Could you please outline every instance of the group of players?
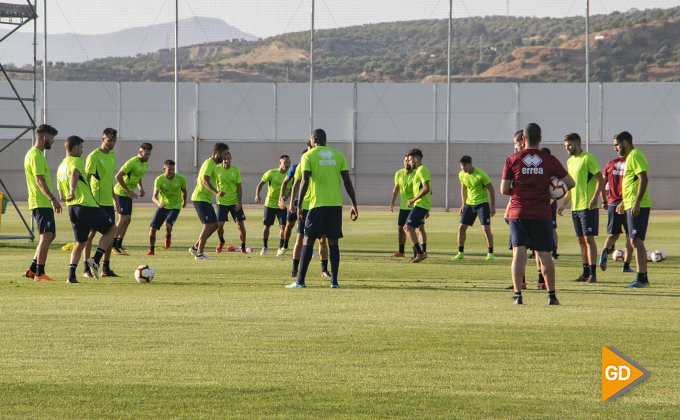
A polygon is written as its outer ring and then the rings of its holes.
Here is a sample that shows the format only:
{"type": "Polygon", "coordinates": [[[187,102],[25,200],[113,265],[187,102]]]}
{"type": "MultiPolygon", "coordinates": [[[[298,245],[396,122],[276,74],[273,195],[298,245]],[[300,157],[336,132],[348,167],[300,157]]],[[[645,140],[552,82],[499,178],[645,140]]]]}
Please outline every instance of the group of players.
{"type": "MultiPolygon", "coordinates": [[[[596,266],[603,270],[620,234],[626,232],[626,252],[623,272],[629,272],[632,255],[636,257],[637,277],[627,288],[649,287],[644,242],[650,209],[646,158],[634,146],[629,132],[617,133],[613,141],[619,157],[608,163],[603,176],[593,155],[582,149],[580,137],[575,132],[564,137],[565,148],[570,155],[566,170],[547,148],[540,149],[541,129],[537,124],[530,124],[513,137],[516,153],[506,159],[499,191],[511,197],[504,218],[510,227],[510,247],[513,252],[512,274],[515,304],[523,304],[521,290],[527,288],[524,274],[528,248],[533,251],[539,275],[538,289],[547,289],[550,304],[557,304],[553,258],[557,258],[556,213],[561,215],[567,203],[571,201],[572,218],[583,261],[583,272],[574,282],[596,283],[596,266]],[[599,257],[594,237],[598,235],[598,200],[601,196],[603,209],[608,210],[608,236],[599,257]],[[561,206],[550,198],[549,186],[552,178],[560,179],[569,190],[561,206]]],[[[256,189],[255,202],[261,203],[260,193],[264,185],[269,185],[264,205],[262,256],[267,253],[270,226],[278,219],[280,227],[277,257],[285,255],[295,222],[299,220],[293,253],[292,288],[305,287],[305,276],[313,254],[314,242],[318,240],[322,265],[322,277],[331,277],[331,287],[338,288],[339,249],[337,240],[342,237],[342,180],[352,203],[352,221],[358,216],[356,201],[345,158],[340,152],[326,146],[326,133],[319,129],[313,132],[299,163],[291,167],[290,156],[280,156],[279,167],[266,172],[256,189]]],[[[67,204],[76,242],[70,261],[68,283],[77,283],[76,269],[82,254],[85,263],[84,276],[98,278],[100,262],[102,276],[117,276],[110,267],[110,253],[126,255],[123,240],[131,219],[133,198],[146,194],[141,183],[153,145],[144,142],[137,153],[117,171],[115,156],[116,130],[107,127],[103,133],[100,147],[91,152],[83,165],[83,140],[75,135],[65,140],[66,157],[57,170],[58,197],[67,204]],[[95,254],[91,257],[91,244],[97,231],[102,234],[95,254]],[[113,223],[118,212],[118,223],[113,223]]],[[[201,166],[191,199],[202,226],[198,239],[189,250],[196,260],[209,260],[204,251],[208,238],[217,231],[219,239],[216,252],[222,252],[224,245],[224,225],[230,213],[238,229],[242,254],[252,250],[246,246],[240,170],[232,165],[228,145],[216,143],[211,156],[201,166]],[[216,195],[217,211],[212,206],[212,195],[216,195]]],[[[423,153],[413,148],[404,158],[404,168],[396,173],[390,211],[400,195],[398,226],[399,249],[392,257],[404,257],[407,236],[413,249],[412,264],[427,259],[427,237],[424,226],[430,210],[432,189],[430,173],[422,163],[423,153]]],[[[54,281],[44,271],[49,246],[55,236],[54,213],[61,213],[62,208],[54,194],[44,151],[52,146],[57,129],[42,124],[36,131],[36,142],[24,157],[30,209],[36,221],[40,238],[32,263],[24,275],[39,281],[54,281]]],[[[452,260],[463,259],[467,229],[479,218],[488,248],[486,260],[494,260],[490,221],[495,213],[495,191],[487,173],[473,166],[470,156],[460,158],[461,205],[458,232],[458,253],[452,260]]],[[[156,178],[152,198],[157,208],[150,226],[148,255],[154,255],[157,231],[164,225],[166,233],[164,248],[170,248],[172,228],[187,200],[186,179],[175,171],[174,161],[165,160],[163,174],[156,178]]]]}

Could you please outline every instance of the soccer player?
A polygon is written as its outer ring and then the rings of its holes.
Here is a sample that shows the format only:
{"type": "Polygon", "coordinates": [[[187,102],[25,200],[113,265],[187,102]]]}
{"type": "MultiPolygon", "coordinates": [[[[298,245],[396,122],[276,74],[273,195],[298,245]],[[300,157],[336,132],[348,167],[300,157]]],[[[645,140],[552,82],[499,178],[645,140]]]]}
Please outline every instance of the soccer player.
{"type": "Polygon", "coordinates": [[[217,229],[218,225],[217,220],[217,216],[211,202],[213,193],[220,198],[226,195],[225,191],[220,191],[216,189],[217,173],[217,166],[222,163],[228,155],[229,146],[224,143],[216,143],[213,148],[213,154],[201,166],[197,179],[197,184],[192,194],[191,199],[198,216],[202,224],[202,228],[197,241],[188,251],[195,256],[195,260],[211,260],[204,253],[204,248],[208,239],[217,229]]]}
{"type": "Polygon", "coordinates": [[[413,197],[406,202],[407,208],[412,208],[407,218],[404,228],[411,244],[415,255],[409,262],[412,263],[418,263],[426,259],[427,255],[418,241],[416,230],[424,221],[425,217],[429,212],[431,208],[431,179],[429,171],[422,163],[423,155],[421,149],[413,149],[408,152],[409,164],[414,169],[413,186],[413,197]]]}
{"type": "Polygon", "coordinates": [[[153,146],[149,143],[142,143],[138,152],[137,156],[130,159],[124,164],[115,176],[117,183],[114,188],[115,193],[118,206],[119,219],[113,245],[113,253],[120,255],[129,255],[123,247],[123,240],[131,220],[132,206],[132,200],[138,197],[134,191],[138,185],[140,193],[139,197],[145,196],[145,191],[141,181],[148,167],[148,162],[153,146]]]}
{"type": "MultiPolygon", "coordinates": [[[[413,180],[415,173],[410,163],[408,155],[406,155],[403,162],[404,168],[396,172],[394,178],[395,186],[394,184],[392,199],[390,206],[390,211],[393,212],[394,206],[397,196],[400,196],[400,205],[398,217],[398,243],[399,247],[397,252],[390,257],[405,257],[405,252],[406,232],[404,229],[405,224],[411,209],[406,206],[406,202],[413,197],[413,180]]],[[[427,236],[425,230],[425,222],[423,218],[418,228],[418,231],[421,247],[424,253],[427,253],[427,236]]]]}
{"type": "Polygon", "coordinates": [[[187,200],[186,180],[184,176],[175,172],[175,162],[172,160],[166,160],[163,167],[164,173],[157,177],[154,182],[154,188],[152,196],[152,201],[158,206],[150,225],[149,238],[149,244],[150,248],[146,255],[154,255],[154,251],[156,239],[156,233],[164,223],[166,232],[164,248],[169,248],[171,244],[171,239],[173,226],[179,215],[181,208],[185,208],[187,200]]]}
{"type": "MultiPolygon", "coordinates": [[[[114,197],[113,186],[114,188],[114,176],[116,172],[116,157],[113,151],[117,140],[117,130],[110,128],[106,128],[103,132],[100,147],[91,152],[87,157],[85,163],[85,170],[87,174],[87,181],[90,186],[92,194],[95,200],[99,205],[111,218],[115,220],[115,216],[117,203],[114,197]]],[[[83,277],[92,277],[87,261],[90,258],[92,243],[97,230],[91,230],[89,235],[83,252],[84,270],[83,277]]],[[[112,248],[111,245],[106,251],[103,258],[101,277],[120,277],[110,269],[110,260],[112,248]]]]}
{"type": "MultiPolygon", "coordinates": [[[[284,243],[285,247],[278,249],[276,257],[281,257],[285,255],[291,234],[297,220],[297,212],[289,212],[287,201],[294,195],[293,188],[294,184],[289,185],[290,182],[294,180],[297,168],[299,163],[291,166],[288,171],[281,185],[279,200],[279,208],[285,207],[287,209],[286,222],[284,230],[284,243]]],[[[303,154],[311,148],[308,141],[307,147],[303,154]]],[[[293,249],[297,246],[297,235],[296,238],[296,242],[293,249]]],[[[296,204],[297,207],[297,197],[295,197],[296,204]]],[[[299,253],[298,255],[298,261],[299,259],[299,253]]]]}
{"type": "Polygon", "coordinates": [[[240,244],[240,252],[245,255],[246,251],[246,232],[244,222],[246,219],[242,206],[242,195],[241,176],[239,168],[231,165],[232,157],[229,151],[227,152],[224,159],[221,164],[216,166],[217,184],[217,190],[225,193],[224,196],[216,198],[217,206],[217,219],[218,227],[217,231],[219,242],[216,248],[217,253],[222,252],[225,241],[224,236],[224,224],[228,221],[228,217],[230,213],[239,233],[240,244]]]}
{"type": "Polygon", "coordinates": [[[72,251],[71,256],[67,283],[78,283],[76,276],[76,269],[90,232],[93,228],[102,234],[94,257],[89,258],[87,262],[91,273],[94,277],[99,278],[99,264],[106,250],[110,246],[116,231],[114,220],[106,211],[99,207],[92,194],[90,187],[83,177],[85,170],[81,157],[83,152],[83,139],[77,136],[70,136],[65,140],[66,156],[57,170],[57,183],[61,201],[67,202],[69,216],[73,229],[76,245],[72,251]]]}
{"type": "Polygon", "coordinates": [[[598,256],[595,238],[598,234],[599,222],[599,197],[604,186],[604,180],[595,157],[582,149],[580,136],[575,133],[565,135],[564,144],[570,157],[567,161],[567,169],[570,175],[575,182],[575,187],[568,192],[559,208],[557,213],[562,214],[567,203],[571,201],[572,220],[580,248],[583,267],[583,273],[573,282],[584,282],[592,284],[597,282],[596,271],[598,256]]]}
{"type": "Polygon", "coordinates": [[[264,173],[261,180],[256,187],[255,203],[259,204],[261,202],[260,193],[262,188],[265,184],[269,185],[265,203],[263,222],[263,246],[260,255],[264,256],[267,252],[270,228],[274,223],[277,218],[280,226],[279,239],[279,249],[289,247],[285,239],[286,213],[286,208],[281,209],[279,206],[279,197],[281,189],[281,185],[290,166],[290,158],[286,155],[282,155],[279,160],[279,167],[268,171],[264,173]]]}
{"type": "MultiPolygon", "coordinates": [[[[604,247],[600,254],[599,265],[602,271],[606,271],[608,255],[614,251],[616,242],[621,233],[625,231],[626,238],[624,264],[622,272],[634,273],[635,271],[630,268],[630,262],[633,256],[633,247],[629,239],[628,230],[625,214],[620,214],[615,211],[622,200],[622,184],[623,170],[625,166],[626,158],[620,156],[606,164],[604,174],[606,185],[601,194],[602,202],[602,209],[607,211],[608,216],[607,233],[608,235],[604,243],[604,247]]],[[[612,141],[616,150],[616,140],[612,141]]]]}
{"type": "Polygon", "coordinates": [[[569,189],[573,188],[574,183],[567,171],[555,157],[540,150],[541,128],[535,122],[524,127],[523,136],[525,146],[523,150],[508,157],[504,166],[500,188],[502,194],[511,196],[508,212],[513,259],[511,269],[515,295],[512,304],[519,305],[523,304],[522,291],[522,282],[525,272],[527,249],[529,245],[537,254],[537,258],[541,265],[541,271],[545,278],[549,299],[548,305],[559,305],[555,290],[555,275],[554,264],[550,254],[554,248],[554,244],[550,205],[550,196],[549,187],[552,176],[562,180],[569,189]]]}
{"type": "Polygon", "coordinates": [[[299,197],[305,198],[308,190],[310,191],[309,202],[309,211],[305,220],[302,219],[302,212],[299,212],[299,223],[305,223],[305,235],[297,281],[285,287],[290,288],[296,288],[305,287],[305,278],[309,263],[312,257],[314,241],[325,235],[328,241],[331,270],[331,288],[339,288],[338,278],[340,255],[338,241],[342,236],[342,196],[340,188],[341,178],[352,203],[350,212],[351,220],[356,220],[358,216],[357,205],[353,186],[349,174],[349,170],[344,156],[338,151],[326,146],[327,140],[325,130],[317,129],[312,132],[310,139],[313,149],[303,155],[300,163],[302,175],[299,197]]]}
{"type": "Polygon", "coordinates": [[[461,196],[462,204],[459,211],[460,217],[458,229],[458,254],[451,259],[454,260],[459,260],[464,258],[464,248],[467,229],[474,224],[475,219],[479,217],[481,227],[485,237],[488,249],[486,260],[494,260],[493,247],[493,237],[490,227],[490,218],[495,215],[495,192],[492,184],[487,174],[479,168],[475,168],[472,164],[472,160],[470,156],[465,155],[460,160],[461,171],[459,174],[459,180],[461,184],[461,196]]]}
{"type": "Polygon", "coordinates": [[[39,281],[55,281],[45,273],[46,260],[50,245],[56,236],[55,218],[54,213],[61,213],[63,209],[52,192],[52,182],[47,162],[44,155],[44,150],[50,149],[58,132],[55,128],[46,124],[37,127],[35,145],[26,153],[24,162],[26,181],[28,189],[28,204],[36,223],[40,238],[31,265],[23,276],[39,281]]]}
{"type": "Polygon", "coordinates": [[[625,288],[644,288],[650,286],[647,271],[647,261],[646,250],[644,242],[648,225],[651,203],[648,193],[648,171],[647,160],[643,153],[634,147],[632,135],[628,132],[624,131],[614,137],[616,148],[619,156],[626,158],[622,182],[623,200],[617,207],[617,211],[620,215],[625,212],[630,240],[634,249],[637,269],[637,278],[625,288]]]}

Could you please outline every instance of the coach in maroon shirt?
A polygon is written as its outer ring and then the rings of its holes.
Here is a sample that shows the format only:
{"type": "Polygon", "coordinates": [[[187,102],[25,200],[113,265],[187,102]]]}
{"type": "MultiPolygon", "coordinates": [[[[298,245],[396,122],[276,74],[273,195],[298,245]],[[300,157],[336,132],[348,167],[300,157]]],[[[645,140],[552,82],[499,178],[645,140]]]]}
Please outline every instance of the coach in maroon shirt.
{"type": "Polygon", "coordinates": [[[553,156],[540,150],[541,127],[534,123],[530,123],[525,128],[522,135],[526,148],[508,157],[503,170],[500,188],[502,194],[511,196],[508,212],[511,244],[513,251],[513,258],[511,270],[515,293],[513,304],[523,304],[521,290],[522,280],[524,276],[526,261],[526,253],[528,247],[536,251],[546,283],[549,297],[549,305],[559,305],[555,292],[555,272],[551,254],[554,249],[552,218],[550,207],[551,199],[549,189],[551,179],[555,177],[563,181],[569,190],[576,185],[562,164],[553,156]]]}

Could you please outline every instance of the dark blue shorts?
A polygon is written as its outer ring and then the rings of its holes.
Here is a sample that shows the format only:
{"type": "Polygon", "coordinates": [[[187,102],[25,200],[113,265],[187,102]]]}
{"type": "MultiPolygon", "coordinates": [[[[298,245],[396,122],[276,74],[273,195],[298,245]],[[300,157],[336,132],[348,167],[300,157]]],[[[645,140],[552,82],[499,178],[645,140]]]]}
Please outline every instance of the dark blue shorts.
{"type": "Polygon", "coordinates": [[[319,207],[309,210],[305,222],[305,237],[309,237],[319,239],[324,235],[329,239],[338,239],[343,237],[342,230],[342,206],[329,206],[327,207],[319,207]]]}
{"type": "Polygon", "coordinates": [[[552,221],[553,223],[553,229],[557,229],[557,207],[555,206],[551,206],[552,221]]]}
{"type": "Polygon", "coordinates": [[[157,230],[162,226],[164,222],[172,226],[173,226],[179,215],[181,209],[175,209],[157,208],[152,220],[150,226],[151,227],[157,230]]]}
{"type": "Polygon", "coordinates": [[[644,241],[646,236],[646,232],[648,224],[650,213],[650,208],[640,208],[640,212],[638,216],[633,218],[630,214],[630,210],[625,210],[625,214],[627,222],[628,229],[628,233],[630,238],[638,238],[644,241]]]}
{"type": "Polygon", "coordinates": [[[586,210],[572,211],[572,219],[575,231],[577,237],[594,236],[598,236],[599,228],[599,209],[593,209],[591,210],[586,210]]]}
{"type": "Polygon", "coordinates": [[[288,212],[287,211],[286,220],[289,223],[295,223],[297,220],[297,212],[294,213],[288,212]]]}
{"type": "Polygon", "coordinates": [[[270,226],[274,224],[274,220],[278,218],[279,225],[286,225],[286,217],[287,211],[286,209],[274,208],[266,207],[265,205],[264,210],[263,225],[270,226]]]}
{"type": "Polygon", "coordinates": [[[410,211],[405,224],[414,228],[420,227],[420,224],[424,223],[424,219],[427,214],[429,210],[416,206],[410,211]]]}
{"type": "Polygon", "coordinates": [[[47,232],[50,232],[56,234],[55,220],[54,215],[54,211],[51,207],[49,208],[38,208],[32,209],[32,215],[36,222],[38,233],[41,235],[47,232]]]}
{"type": "Polygon", "coordinates": [[[122,215],[131,215],[132,211],[132,201],[133,201],[131,197],[126,197],[115,194],[115,196],[118,206],[118,213],[122,215]]]}
{"type": "Polygon", "coordinates": [[[486,225],[490,225],[490,213],[489,202],[476,205],[465,205],[464,208],[463,213],[461,214],[459,223],[465,225],[472,226],[476,218],[479,217],[480,222],[482,226],[486,225]]]}
{"type": "Polygon", "coordinates": [[[101,207],[87,207],[78,205],[68,206],[69,215],[73,230],[76,242],[81,243],[85,243],[91,230],[104,234],[114,225],[114,218],[110,216],[101,207]]]}
{"type": "MultiPolygon", "coordinates": [[[[115,208],[114,206],[100,206],[100,207],[111,219],[115,221],[115,217],[116,213],[115,208]]],[[[91,229],[91,232],[94,232],[95,230],[96,229],[91,229]]]]}
{"type": "Polygon", "coordinates": [[[192,201],[197,214],[202,224],[215,223],[217,222],[217,217],[214,209],[211,203],[207,202],[197,201],[192,201]]]}
{"type": "Polygon", "coordinates": [[[298,222],[297,227],[297,233],[303,235],[305,234],[305,226],[307,215],[309,211],[310,210],[306,210],[300,209],[299,211],[303,212],[302,213],[302,217],[303,221],[302,222],[298,222]]]}
{"type": "Polygon", "coordinates": [[[245,215],[242,206],[237,212],[235,209],[235,205],[221,205],[217,204],[217,222],[225,222],[229,221],[229,214],[231,214],[232,218],[235,223],[246,220],[246,216],[245,215]]]}
{"type": "MultiPolygon", "coordinates": [[[[410,209],[401,209],[399,210],[398,221],[398,225],[399,227],[403,227],[406,223],[408,219],[408,217],[412,210],[410,209]]],[[[420,222],[421,225],[426,223],[424,217],[420,222]]]]}
{"type": "Polygon", "coordinates": [[[550,219],[541,220],[533,219],[509,219],[510,235],[510,243],[511,247],[525,246],[535,251],[544,251],[551,252],[555,250],[553,235],[552,220],[550,219]]]}
{"type": "Polygon", "coordinates": [[[614,235],[620,234],[625,231],[627,235],[629,231],[625,214],[620,214],[616,212],[616,207],[620,204],[622,200],[617,200],[608,205],[608,215],[607,234],[614,235]]]}

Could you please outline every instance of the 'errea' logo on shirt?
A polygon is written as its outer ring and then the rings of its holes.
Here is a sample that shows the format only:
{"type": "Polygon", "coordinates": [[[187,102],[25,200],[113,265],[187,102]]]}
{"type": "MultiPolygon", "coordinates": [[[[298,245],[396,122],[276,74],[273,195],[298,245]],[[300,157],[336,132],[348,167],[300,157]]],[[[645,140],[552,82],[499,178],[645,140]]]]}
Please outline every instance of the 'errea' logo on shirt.
{"type": "Polygon", "coordinates": [[[523,163],[528,166],[522,168],[522,174],[543,174],[543,168],[538,166],[542,163],[542,159],[537,155],[526,155],[522,160],[523,163]]]}
{"type": "Polygon", "coordinates": [[[331,159],[334,155],[334,153],[329,150],[323,150],[318,154],[322,159],[324,159],[319,161],[319,165],[322,166],[334,166],[336,165],[336,161],[331,159]]]}

